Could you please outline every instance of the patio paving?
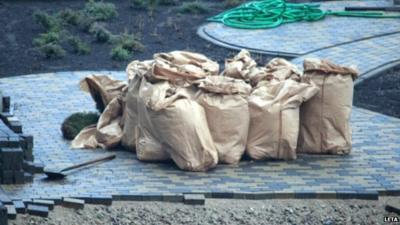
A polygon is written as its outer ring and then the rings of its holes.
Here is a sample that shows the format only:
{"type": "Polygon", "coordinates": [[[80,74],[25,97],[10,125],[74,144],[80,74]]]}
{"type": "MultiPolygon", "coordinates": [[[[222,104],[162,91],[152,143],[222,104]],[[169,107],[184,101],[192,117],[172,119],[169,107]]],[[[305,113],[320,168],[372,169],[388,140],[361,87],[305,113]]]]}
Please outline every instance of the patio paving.
{"type": "MultiPolygon", "coordinates": [[[[323,194],[339,197],[344,194],[348,197],[366,194],[400,194],[400,119],[395,118],[354,107],[351,121],[353,132],[353,152],[347,156],[328,156],[300,155],[296,161],[264,161],[260,162],[242,161],[238,166],[218,165],[217,168],[206,173],[181,172],[173,163],[146,163],[138,161],[134,153],[123,151],[115,151],[117,159],[72,174],[62,181],[46,181],[43,174],[36,174],[33,183],[22,185],[1,185],[5,192],[13,199],[101,196],[112,196],[116,199],[134,199],[138,196],[149,195],[160,196],[171,193],[203,193],[216,197],[237,197],[244,193],[263,194],[285,194],[280,196],[314,197],[323,194]]],[[[95,111],[95,106],[89,95],[79,90],[79,80],[92,73],[107,73],[116,78],[126,80],[124,72],[87,71],[85,72],[61,72],[13,77],[0,79],[0,88],[6,95],[10,95],[16,105],[15,113],[24,125],[24,133],[34,135],[34,153],[35,161],[54,167],[61,167],[97,157],[107,152],[103,150],[73,150],[69,148],[69,142],[62,138],[60,126],[65,117],[74,112],[87,111],[95,111]]]]}

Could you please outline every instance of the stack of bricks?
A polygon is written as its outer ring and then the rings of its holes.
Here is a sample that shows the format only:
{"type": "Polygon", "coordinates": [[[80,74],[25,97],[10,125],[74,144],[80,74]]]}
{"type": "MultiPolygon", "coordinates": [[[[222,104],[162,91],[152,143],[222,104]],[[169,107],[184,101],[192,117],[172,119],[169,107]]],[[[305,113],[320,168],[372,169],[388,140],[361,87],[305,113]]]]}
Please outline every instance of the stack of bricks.
{"type": "Polygon", "coordinates": [[[33,136],[23,134],[21,123],[17,117],[13,115],[13,108],[10,97],[4,97],[0,94],[0,147],[0,184],[22,184],[26,182],[31,182],[33,179],[32,173],[41,172],[42,166],[33,163],[33,136]]]}

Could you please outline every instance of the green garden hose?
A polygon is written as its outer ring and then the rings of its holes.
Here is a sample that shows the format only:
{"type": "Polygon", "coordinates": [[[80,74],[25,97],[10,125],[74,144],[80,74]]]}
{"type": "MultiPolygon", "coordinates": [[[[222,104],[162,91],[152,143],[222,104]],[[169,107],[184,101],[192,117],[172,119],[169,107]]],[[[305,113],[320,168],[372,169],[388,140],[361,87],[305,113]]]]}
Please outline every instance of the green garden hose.
{"type": "Polygon", "coordinates": [[[264,0],[260,1],[254,1],[243,4],[235,8],[228,10],[208,19],[208,21],[219,22],[231,27],[247,29],[253,29],[274,28],[279,26],[282,24],[300,21],[316,21],[324,19],[328,15],[338,16],[355,17],[378,18],[400,18],[400,15],[385,15],[379,12],[343,11],[324,11],[319,8],[319,4],[306,4],[286,3],[285,0],[264,0]]]}

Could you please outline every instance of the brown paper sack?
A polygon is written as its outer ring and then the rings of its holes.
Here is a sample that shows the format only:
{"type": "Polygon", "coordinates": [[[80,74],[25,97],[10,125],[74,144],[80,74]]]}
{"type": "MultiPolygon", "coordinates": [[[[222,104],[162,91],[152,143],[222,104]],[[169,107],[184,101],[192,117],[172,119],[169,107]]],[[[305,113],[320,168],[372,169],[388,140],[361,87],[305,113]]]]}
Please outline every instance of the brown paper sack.
{"type": "Polygon", "coordinates": [[[292,80],[300,81],[300,78],[301,72],[297,67],[297,66],[282,58],[273,58],[272,60],[267,63],[265,67],[259,67],[252,69],[250,75],[249,75],[252,86],[257,86],[258,83],[262,80],[278,79],[279,80],[294,79],[292,80]]]}
{"type": "Polygon", "coordinates": [[[247,154],[253,159],[257,160],[268,159],[296,159],[296,151],[299,129],[299,108],[300,104],[306,101],[318,92],[318,88],[314,85],[310,83],[302,83],[292,80],[287,80],[279,81],[275,79],[269,81],[261,81],[258,86],[251,94],[249,98],[250,120],[250,124],[247,147],[247,154]]]}
{"type": "Polygon", "coordinates": [[[122,103],[121,96],[117,96],[109,103],[104,111],[101,115],[97,124],[98,125],[91,125],[83,129],[74,139],[71,143],[71,148],[95,148],[100,147],[104,149],[109,149],[117,146],[120,142],[122,135],[121,121],[122,109],[122,103]]]}
{"type": "Polygon", "coordinates": [[[145,63],[137,61],[132,61],[127,67],[126,72],[128,77],[129,83],[127,92],[125,96],[125,106],[123,118],[123,132],[121,142],[122,146],[127,149],[131,151],[135,151],[136,143],[138,121],[138,97],[140,84],[143,76],[145,75],[146,71],[152,68],[145,63]]]}
{"type": "Polygon", "coordinates": [[[155,129],[152,120],[150,119],[148,110],[146,104],[153,98],[157,98],[165,92],[170,87],[169,83],[165,81],[154,84],[149,83],[146,78],[143,78],[140,83],[140,85],[137,99],[138,121],[136,143],[136,147],[137,159],[144,161],[163,161],[171,159],[171,158],[166,150],[167,146],[161,144],[159,140],[161,139],[155,129]]]}
{"type": "Polygon", "coordinates": [[[210,75],[217,75],[219,71],[219,64],[209,59],[205,56],[201,54],[188,52],[184,51],[175,51],[168,53],[159,53],[154,55],[154,62],[152,70],[152,75],[154,80],[167,80],[175,83],[175,82],[183,80],[188,81],[195,80],[210,75]]]}
{"type": "Polygon", "coordinates": [[[120,95],[123,89],[127,86],[125,82],[117,80],[115,80],[110,77],[106,75],[90,75],[80,81],[80,86],[81,90],[85,91],[90,93],[93,99],[98,105],[100,108],[104,109],[109,103],[113,99],[118,95],[120,95]]]}
{"type": "Polygon", "coordinates": [[[358,72],[354,68],[338,66],[326,60],[312,59],[304,59],[304,78],[311,79],[321,90],[317,95],[301,106],[301,124],[299,140],[298,152],[307,153],[338,154],[348,154],[351,150],[351,128],[349,123],[352,105],[353,93],[353,80],[357,78],[358,72]]]}
{"type": "Polygon", "coordinates": [[[155,129],[161,138],[161,142],[167,146],[166,150],[180,169],[191,171],[206,171],[216,166],[218,159],[218,154],[210,133],[207,122],[205,113],[203,107],[196,102],[192,97],[187,88],[170,88],[157,94],[148,102],[150,119],[153,124],[155,129]]]}
{"type": "Polygon", "coordinates": [[[246,50],[241,50],[238,54],[231,59],[226,59],[225,62],[225,68],[221,75],[244,80],[247,82],[251,81],[250,80],[250,75],[252,71],[252,70],[256,68],[257,64],[251,57],[249,52],[246,50]]]}
{"type": "Polygon", "coordinates": [[[251,86],[242,80],[220,76],[209,76],[199,82],[199,87],[202,91],[198,98],[198,102],[203,106],[206,114],[209,129],[217,150],[219,162],[223,163],[234,164],[238,163],[245,151],[247,140],[250,119],[248,105],[246,97],[250,94],[251,86]]]}

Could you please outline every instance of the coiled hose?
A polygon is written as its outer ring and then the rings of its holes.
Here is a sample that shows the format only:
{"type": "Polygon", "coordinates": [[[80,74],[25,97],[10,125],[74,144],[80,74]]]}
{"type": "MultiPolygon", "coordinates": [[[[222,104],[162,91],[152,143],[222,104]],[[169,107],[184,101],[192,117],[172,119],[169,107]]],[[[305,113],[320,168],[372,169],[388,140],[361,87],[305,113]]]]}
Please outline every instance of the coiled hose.
{"type": "Polygon", "coordinates": [[[241,5],[235,8],[228,10],[208,19],[210,21],[223,23],[224,25],[236,28],[249,29],[255,29],[274,28],[286,23],[290,23],[300,21],[316,21],[324,19],[328,15],[338,16],[355,17],[378,18],[400,18],[400,15],[386,15],[380,12],[349,11],[322,11],[319,4],[308,4],[288,3],[284,0],[263,0],[261,1],[252,1],[241,5]]]}

